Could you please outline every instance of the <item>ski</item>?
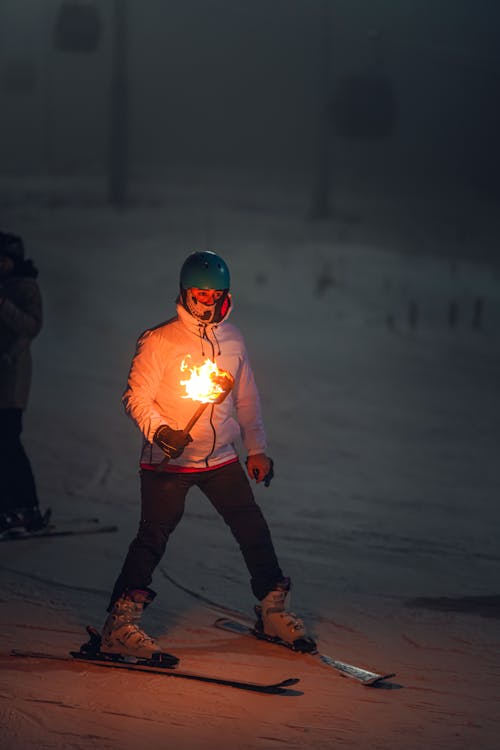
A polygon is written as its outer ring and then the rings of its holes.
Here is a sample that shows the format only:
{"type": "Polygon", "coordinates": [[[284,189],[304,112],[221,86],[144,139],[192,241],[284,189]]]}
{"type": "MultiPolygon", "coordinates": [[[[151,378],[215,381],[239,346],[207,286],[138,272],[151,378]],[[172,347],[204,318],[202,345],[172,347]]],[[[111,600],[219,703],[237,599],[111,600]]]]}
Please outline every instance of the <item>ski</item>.
{"type": "Polygon", "coordinates": [[[68,518],[62,518],[58,523],[65,526],[73,526],[84,525],[95,526],[101,524],[101,520],[97,517],[72,517],[68,518]]]}
{"type": "Polygon", "coordinates": [[[90,636],[89,642],[83,645],[79,651],[72,651],[67,655],[16,649],[11,651],[11,656],[40,660],[44,659],[62,661],[69,663],[84,663],[102,667],[162,675],[174,678],[189,680],[219,685],[249,691],[266,694],[286,695],[291,693],[286,689],[300,682],[298,678],[290,678],[274,683],[267,684],[220,677],[195,672],[179,670],[176,667],[180,659],[171,654],[159,653],[157,659],[128,661],[124,658],[114,655],[101,653],[99,648],[100,636],[94,628],[88,627],[87,630],[90,636]]]}
{"type": "Polygon", "coordinates": [[[38,530],[33,531],[29,531],[17,528],[5,531],[0,534],[0,542],[14,542],[40,538],[85,535],[93,534],[114,533],[119,529],[116,525],[101,525],[95,522],[91,518],[90,522],[86,521],[79,522],[75,521],[67,523],[56,524],[50,524],[38,530]]]}
{"type": "MultiPolygon", "coordinates": [[[[312,651],[307,654],[313,656],[323,663],[335,669],[344,675],[354,678],[366,686],[375,686],[388,679],[394,676],[394,673],[380,674],[333,658],[325,654],[320,653],[316,651],[312,651]]],[[[235,620],[225,617],[221,617],[214,622],[214,626],[221,629],[235,634],[247,636],[269,643],[285,647],[297,653],[306,654],[305,652],[295,651],[292,645],[280,639],[269,637],[250,626],[235,620]]]]}
{"type": "Polygon", "coordinates": [[[275,683],[267,684],[229,679],[193,672],[179,671],[174,667],[166,667],[152,666],[123,661],[101,660],[95,657],[86,657],[77,652],[71,652],[71,656],[67,656],[43,652],[29,651],[15,649],[11,651],[12,656],[34,659],[45,659],[61,661],[69,663],[83,662],[102,667],[157,674],[171,677],[220,685],[250,691],[267,694],[287,694],[287,688],[300,682],[297,678],[290,678],[275,683]]]}

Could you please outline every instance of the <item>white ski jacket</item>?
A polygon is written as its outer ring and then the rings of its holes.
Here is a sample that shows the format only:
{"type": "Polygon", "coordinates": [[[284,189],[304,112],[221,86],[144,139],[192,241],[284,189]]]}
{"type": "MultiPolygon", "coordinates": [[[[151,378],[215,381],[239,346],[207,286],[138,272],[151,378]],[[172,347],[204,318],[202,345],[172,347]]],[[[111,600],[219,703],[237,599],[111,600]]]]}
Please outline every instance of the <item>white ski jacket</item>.
{"type": "Polygon", "coordinates": [[[185,449],[181,456],[168,464],[168,470],[189,471],[213,468],[238,458],[235,442],[241,437],[248,455],[265,453],[267,449],[265,433],[262,421],[259,396],[241,333],[235,326],[227,322],[228,313],[222,323],[205,325],[189,314],[182,305],[177,304],[177,317],[144,332],[139,338],[129,374],[127,387],[122,399],[127,413],[140,429],[144,437],[141,465],[156,465],[164,459],[164,453],[153,442],[154,434],[160,425],[167,424],[174,429],[183,429],[200,404],[185,397],[185,390],[180,381],[186,379],[186,372],[181,372],[181,363],[188,358],[189,367],[202,365],[209,358],[221,369],[229,371],[235,379],[233,390],[221,404],[209,404],[190,432],[193,441],[185,449]]]}

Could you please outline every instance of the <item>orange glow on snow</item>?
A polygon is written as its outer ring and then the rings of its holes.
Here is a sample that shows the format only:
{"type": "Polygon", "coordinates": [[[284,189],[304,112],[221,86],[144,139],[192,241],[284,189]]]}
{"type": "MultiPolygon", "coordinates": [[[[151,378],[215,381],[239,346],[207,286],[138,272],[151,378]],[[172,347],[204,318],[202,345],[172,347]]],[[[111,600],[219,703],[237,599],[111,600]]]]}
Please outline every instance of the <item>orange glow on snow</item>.
{"type": "Polygon", "coordinates": [[[190,374],[188,378],[184,380],[180,379],[180,384],[185,387],[186,394],[182,398],[188,398],[201,403],[213,403],[217,401],[230,390],[233,384],[233,377],[226,371],[220,370],[214,362],[207,358],[203,365],[190,367],[187,363],[188,356],[182,362],[180,368],[182,372],[188,371],[190,374]]]}

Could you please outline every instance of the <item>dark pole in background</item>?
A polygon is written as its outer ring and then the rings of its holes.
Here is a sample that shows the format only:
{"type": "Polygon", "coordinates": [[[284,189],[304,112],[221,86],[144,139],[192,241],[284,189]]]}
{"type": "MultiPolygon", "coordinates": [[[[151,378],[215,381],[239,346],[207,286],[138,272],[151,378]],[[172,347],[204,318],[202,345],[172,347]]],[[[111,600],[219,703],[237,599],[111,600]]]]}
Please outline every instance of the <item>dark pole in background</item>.
{"type": "Polygon", "coordinates": [[[329,203],[331,184],[331,124],[330,120],[331,82],[331,52],[332,42],[330,0],[322,0],[319,15],[320,31],[318,85],[317,132],[315,182],[313,192],[311,218],[316,219],[327,219],[330,214],[330,207],[329,203]]]}
{"type": "Polygon", "coordinates": [[[129,101],[127,59],[127,0],[113,0],[112,13],[112,35],[110,99],[109,124],[109,161],[108,184],[108,197],[111,204],[120,208],[126,204],[127,200],[129,148],[129,126],[128,107],[129,101]]]}
{"type": "Polygon", "coordinates": [[[53,176],[54,164],[54,155],[52,129],[53,129],[53,102],[52,79],[52,38],[54,21],[51,4],[46,2],[46,12],[44,48],[44,69],[43,92],[44,101],[43,118],[43,151],[44,169],[46,177],[50,180],[53,176]]]}

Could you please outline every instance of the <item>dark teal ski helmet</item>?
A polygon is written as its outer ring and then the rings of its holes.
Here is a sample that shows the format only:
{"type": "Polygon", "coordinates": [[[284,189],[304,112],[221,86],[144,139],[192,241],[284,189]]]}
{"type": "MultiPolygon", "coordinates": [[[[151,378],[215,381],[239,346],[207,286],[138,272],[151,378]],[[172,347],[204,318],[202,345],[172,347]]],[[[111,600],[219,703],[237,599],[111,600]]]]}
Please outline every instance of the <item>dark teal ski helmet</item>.
{"type": "Polygon", "coordinates": [[[224,260],[214,252],[210,251],[197,251],[190,254],[183,264],[180,274],[180,286],[182,291],[190,288],[224,290],[229,290],[230,286],[230,276],[228,267],[224,260]]]}

